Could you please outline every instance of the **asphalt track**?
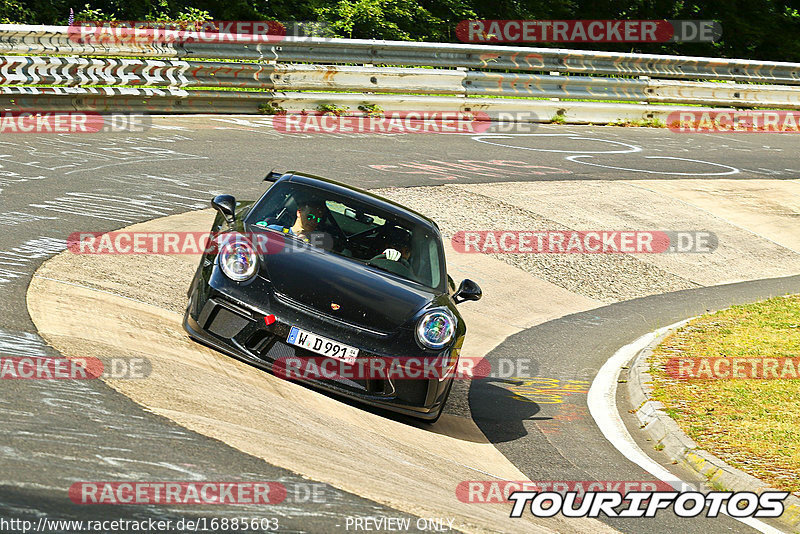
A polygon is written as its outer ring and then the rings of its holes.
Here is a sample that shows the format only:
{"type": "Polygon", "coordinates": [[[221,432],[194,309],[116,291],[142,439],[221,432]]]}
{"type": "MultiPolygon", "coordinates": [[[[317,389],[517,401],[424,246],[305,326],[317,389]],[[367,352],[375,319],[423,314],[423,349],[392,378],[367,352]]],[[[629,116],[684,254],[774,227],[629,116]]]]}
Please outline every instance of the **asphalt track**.
{"type": "MultiPolygon", "coordinates": [[[[264,189],[258,178],[270,169],[301,169],[367,188],[536,180],[715,178],[798,179],[797,141],[789,135],[685,135],[650,129],[540,127],[535,144],[523,137],[485,136],[478,140],[452,135],[351,136],[279,134],[264,119],[217,117],[157,118],[149,132],[70,136],[9,136],[0,141],[0,291],[4,312],[0,344],[3,355],[52,354],[36,336],[25,307],[25,291],[33,271],[45,258],[63,248],[63,241],[71,232],[112,230],[131,223],[203,207],[214,192],[234,192],[239,198],[253,198],[264,189]],[[541,166],[539,175],[509,161],[541,166]],[[480,171],[467,162],[484,162],[480,171]]],[[[195,434],[150,413],[97,381],[60,385],[30,381],[3,381],[4,426],[0,434],[0,517],[100,517],[176,515],[170,510],[75,507],[67,500],[64,489],[77,480],[112,480],[134,473],[141,480],[170,480],[180,476],[206,480],[261,479],[309,482],[201,435],[195,434]]],[[[523,352],[536,361],[542,376],[583,380],[620,346],[653,329],[700,312],[788,291],[800,291],[800,279],[790,279],[691,290],[620,303],[551,321],[515,335],[491,353],[490,358],[517,357],[523,352]]],[[[510,401],[505,389],[490,381],[475,381],[466,393],[471,416],[496,447],[532,480],[651,480],[609,445],[576,400],[575,416],[553,432],[551,405],[510,401]]],[[[299,502],[277,511],[287,530],[326,531],[344,515],[406,515],[328,486],[326,503],[299,502]]],[[[709,532],[742,531],[744,526],[729,519],[684,521],[664,514],[652,521],[606,521],[623,532],[709,532]]],[[[192,511],[193,515],[221,515],[217,509],[192,511]]],[[[464,403],[455,402],[453,410],[463,410],[464,403]]]]}

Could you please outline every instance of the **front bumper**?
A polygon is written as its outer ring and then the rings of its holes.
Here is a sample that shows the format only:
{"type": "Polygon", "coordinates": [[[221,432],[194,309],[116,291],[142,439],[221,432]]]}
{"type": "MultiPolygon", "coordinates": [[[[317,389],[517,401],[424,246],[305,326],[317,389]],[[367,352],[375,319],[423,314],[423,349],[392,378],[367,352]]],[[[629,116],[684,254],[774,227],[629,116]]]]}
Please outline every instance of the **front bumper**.
{"type": "MultiPolygon", "coordinates": [[[[402,355],[397,359],[402,362],[402,356],[418,356],[397,352],[398,340],[378,333],[360,333],[341,325],[333,325],[323,317],[314,317],[275,298],[267,281],[256,277],[245,293],[240,285],[212,275],[208,284],[201,283],[194,286],[184,320],[184,328],[191,337],[223,352],[260,368],[271,371],[276,360],[283,358],[322,357],[317,354],[286,343],[291,325],[355,346],[359,348],[359,358],[387,358],[386,352],[402,355]],[[264,295],[264,304],[257,306],[244,300],[252,294],[264,295]],[[276,317],[277,321],[267,327],[263,317],[269,313],[276,317]]],[[[452,376],[445,378],[399,379],[391,377],[378,377],[319,379],[306,379],[297,377],[291,379],[332,393],[352,398],[369,405],[425,420],[432,420],[437,417],[446,399],[452,380],[452,376]]],[[[460,341],[454,347],[426,357],[444,358],[454,366],[460,341]]]]}

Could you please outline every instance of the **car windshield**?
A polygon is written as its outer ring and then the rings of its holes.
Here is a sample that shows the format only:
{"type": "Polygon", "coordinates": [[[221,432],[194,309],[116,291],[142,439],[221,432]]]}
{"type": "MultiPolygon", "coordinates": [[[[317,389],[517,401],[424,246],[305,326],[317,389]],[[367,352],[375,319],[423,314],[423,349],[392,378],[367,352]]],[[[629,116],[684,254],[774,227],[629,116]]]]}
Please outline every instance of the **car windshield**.
{"type": "Polygon", "coordinates": [[[397,275],[434,289],[440,288],[444,279],[444,256],[439,236],[429,228],[368,203],[362,202],[312,186],[285,181],[281,181],[273,185],[247,216],[246,222],[252,228],[279,232],[307,242],[328,252],[360,262],[367,266],[397,275]]]}

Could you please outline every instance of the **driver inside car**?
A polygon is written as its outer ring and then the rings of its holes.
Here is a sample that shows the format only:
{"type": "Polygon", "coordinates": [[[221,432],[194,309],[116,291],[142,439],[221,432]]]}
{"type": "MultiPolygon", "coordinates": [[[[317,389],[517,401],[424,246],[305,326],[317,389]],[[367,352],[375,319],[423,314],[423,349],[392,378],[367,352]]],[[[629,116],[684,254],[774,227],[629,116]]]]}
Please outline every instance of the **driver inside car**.
{"type": "Polygon", "coordinates": [[[394,227],[388,234],[387,243],[391,243],[391,247],[387,248],[380,254],[371,259],[368,263],[411,279],[415,279],[410,262],[411,252],[411,234],[406,230],[399,227],[394,227]]]}
{"type": "Polygon", "coordinates": [[[255,224],[271,229],[279,231],[283,233],[295,236],[312,245],[328,250],[333,246],[333,238],[326,232],[317,230],[322,221],[325,217],[326,209],[324,201],[315,199],[298,200],[298,207],[294,224],[288,228],[279,224],[268,224],[264,221],[255,224]]]}
{"type": "Polygon", "coordinates": [[[324,208],[324,203],[320,201],[306,201],[298,206],[297,215],[294,225],[290,229],[291,233],[309,242],[314,236],[319,225],[322,221],[325,215],[324,208]]]}

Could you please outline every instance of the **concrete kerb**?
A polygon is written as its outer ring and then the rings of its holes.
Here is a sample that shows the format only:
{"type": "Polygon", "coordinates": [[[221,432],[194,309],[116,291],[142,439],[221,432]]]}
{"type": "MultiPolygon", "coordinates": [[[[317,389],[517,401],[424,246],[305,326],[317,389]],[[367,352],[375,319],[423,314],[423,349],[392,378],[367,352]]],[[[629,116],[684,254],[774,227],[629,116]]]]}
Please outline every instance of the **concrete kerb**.
{"type": "MultiPolygon", "coordinates": [[[[695,441],[683,432],[675,421],[666,413],[664,404],[652,398],[653,387],[648,371],[650,367],[649,360],[655,348],[670,334],[692,319],[688,319],[670,326],[643,349],[639,351],[630,363],[627,372],[627,384],[629,397],[642,431],[674,461],[692,470],[705,479],[714,489],[732,491],[749,491],[759,494],[765,491],[777,491],[761,480],[734,467],[707,451],[700,449],[695,441]]],[[[791,528],[792,532],[800,532],[800,499],[790,494],[784,501],[785,511],[777,520],[783,525],[791,528]]]]}
{"type": "MultiPolygon", "coordinates": [[[[216,113],[260,115],[260,106],[268,104],[279,110],[295,113],[318,110],[324,104],[348,109],[347,115],[357,113],[358,105],[369,104],[378,106],[386,112],[406,111],[433,112],[482,112],[493,120],[518,123],[549,123],[555,121],[567,124],[597,124],[635,123],[658,120],[666,124],[673,112],[686,111],[686,106],[627,103],[565,101],[545,99],[450,97],[384,94],[188,90],[167,88],[141,88],[115,87],[102,92],[96,88],[0,88],[12,90],[0,92],[0,108],[17,111],[78,111],[106,113],[197,114],[216,113]]],[[[736,110],[725,108],[693,107],[692,112],[710,111],[732,113],[736,110]]]]}

